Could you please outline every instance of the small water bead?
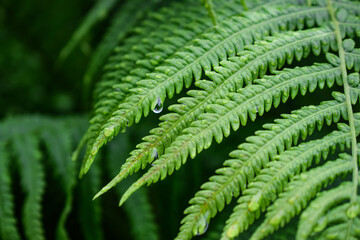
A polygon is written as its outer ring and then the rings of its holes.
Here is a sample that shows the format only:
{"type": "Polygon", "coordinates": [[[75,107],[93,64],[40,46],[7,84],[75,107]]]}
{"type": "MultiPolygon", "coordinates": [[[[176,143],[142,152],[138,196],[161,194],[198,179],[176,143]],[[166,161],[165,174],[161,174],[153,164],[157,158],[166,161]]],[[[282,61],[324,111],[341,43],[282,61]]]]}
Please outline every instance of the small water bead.
{"type": "Polygon", "coordinates": [[[158,152],[156,148],[153,148],[153,150],[152,155],[154,159],[158,159],[158,152]]]}
{"type": "Polygon", "coordinates": [[[160,113],[163,109],[163,105],[161,100],[159,96],[157,96],[157,103],[154,109],[153,108],[153,112],[157,114],[158,113],[160,113]]]}
{"type": "Polygon", "coordinates": [[[193,230],[194,235],[200,235],[204,234],[207,230],[209,225],[207,220],[210,213],[208,210],[204,215],[200,216],[200,218],[198,222],[196,224],[195,228],[193,230]]]}

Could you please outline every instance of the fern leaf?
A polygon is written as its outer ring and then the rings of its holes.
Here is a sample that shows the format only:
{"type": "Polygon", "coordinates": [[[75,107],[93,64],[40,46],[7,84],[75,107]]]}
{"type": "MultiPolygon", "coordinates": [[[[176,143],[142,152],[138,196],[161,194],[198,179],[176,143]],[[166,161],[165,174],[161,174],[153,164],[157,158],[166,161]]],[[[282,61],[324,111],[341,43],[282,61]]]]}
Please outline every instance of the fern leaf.
{"type": "MultiPolygon", "coordinates": [[[[178,101],[182,104],[168,107],[175,112],[161,117],[164,123],[160,124],[160,128],[153,130],[154,134],[143,139],[148,141],[137,146],[140,148],[131,152],[131,156],[122,167],[117,177],[101,190],[97,196],[105,192],[129,174],[138,170],[141,166],[144,168],[146,164],[154,159],[154,150],[158,157],[163,153],[163,149],[169,146],[179,132],[188,127],[191,122],[202,115],[199,115],[207,108],[215,105],[208,105],[217,101],[215,100],[226,97],[226,94],[242,87],[243,83],[250,84],[257,75],[261,76],[265,73],[267,64],[271,65],[272,72],[277,68],[282,66],[287,58],[290,63],[294,56],[291,50],[285,52],[281,46],[294,50],[300,48],[297,43],[304,46],[304,51],[303,55],[306,56],[311,49],[305,47],[305,41],[296,41],[290,36],[285,35],[280,37],[283,41],[278,41],[260,42],[259,47],[252,51],[242,52],[242,57],[238,58],[233,58],[232,61],[222,62],[223,66],[218,68],[219,73],[207,73],[213,81],[199,81],[195,84],[204,90],[197,91],[192,90],[188,93],[192,98],[183,98],[178,101]],[[277,60],[272,57],[276,56],[277,60]]],[[[333,69],[328,65],[317,65],[308,69],[296,69],[292,72],[282,75],[282,78],[289,78],[293,77],[292,81],[285,81],[281,84],[282,79],[279,77],[272,82],[271,77],[258,83],[262,86],[249,87],[250,92],[254,92],[253,96],[243,96],[252,100],[248,105],[255,105],[248,108],[250,117],[253,121],[256,114],[253,110],[259,111],[261,116],[265,110],[269,111],[272,104],[277,107],[282,99],[278,96],[281,91],[283,92],[282,101],[285,102],[290,95],[294,99],[300,87],[300,92],[304,95],[309,87],[310,92],[314,91],[317,85],[317,81],[307,81],[316,78],[312,75],[318,75],[320,88],[324,87],[326,76],[328,77],[327,86],[332,87],[335,78],[339,83],[340,73],[339,69],[333,69]],[[304,72],[307,73],[303,78],[299,78],[304,72]],[[267,88],[266,94],[261,93],[267,88]],[[299,79],[306,79],[306,76],[310,78],[306,80],[299,79]]],[[[326,41],[322,43],[312,39],[308,42],[313,42],[315,50],[318,54],[322,46],[327,46],[326,41]]],[[[242,125],[246,125],[247,116],[242,114],[240,118],[242,125]]],[[[230,110],[235,105],[239,103],[237,100],[236,103],[224,103],[230,110]]],[[[236,123],[232,121],[233,130],[237,129],[236,123]]],[[[198,151],[203,150],[200,146],[198,151]]]]}
{"type": "Polygon", "coordinates": [[[80,26],[75,32],[70,40],[66,45],[61,51],[59,55],[59,61],[64,61],[89,31],[97,22],[105,18],[105,17],[113,6],[116,4],[117,0],[98,0],[97,2],[90,11],[80,26]]]}
{"type": "Polygon", "coordinates": [[[344,175],[350,173],[352,170],[352,156],[345,154],[341,154],[339,158],[335,161],[328,162],[321,166],[302,174],[292,182],[288,186],[285,190],[268,210],[266,217],[263,223],[259,226],[250,239],[262,239],[273,232],[280,227],[281,227],[304,208],[309,200],[314,197],[319,190],[340,175],[344,175]]]}
{"type": "Polygon", "coordinates": [[[264,168],[247,187],[238,200],[238,204],[235,208],[233,213],[230,217],[224,230],[223,239],[233,238],[248,228],[248,225],[253,223],[255,219],[260,216],[260,211],[264,211],[267,206],[275,199],[277,194],[281,192],[288,180],[292,178],[294,175],[298,175],[300,171],[305,171],[312,163],[314,159],[317,164],[323,156],[325,160],[330,149],[335,150],[337,144],[343,149],[345,144],[349,148],[350,146],[351,136],[349,132],[343,132],[335,131],[322,139],[311,141],[300,145],[282,153],[274,158],[278,161],[269,162],[264,168]]]}
{"type": "Polygon", "coordinates": [[[20,236],[17,227],[17,223],[14,212],[14,198],[11,192],[11,178],[9,168],[9,163],[10,163],[8,154],[5,150],[6,146],[5,146],[4,142],[0,142],[0,238],[3,239],[20,240],[20,236]]]}
{"type": "Polygon", "coordinates": [[[43,167],[40,161],[41,155],[39,149],[39,141],[34,135],[18,135],[13,140],[13,146],[14,152],[17,156],[20,168],[21,181],[21,185],[26,195],[23,207],[23,221],[26,238],[32,240],[40,240],[44,239],[44,231],[41,220],[42,214],[41,202],[45,186],[44,174],[43,167]]]}
{"type": "MultiPolygon", "coordinates": [[[[166,177],[167,174],[172,174],[172,172],[186,162],[188,155],[193,158],[204,149],[210,147],[213,137],[219,144],[225,135],[226,138],[230,133],[230,125],[235,132],[239,127],[240,123],[246,126],[247,113],[251,120],[255,120],[257,114],[261,115],[264,113],[265,99],[263,97],[262,92],[264,89],[256,85],[252,85],[241,93],[229,93],[229,100],[219,100],[216,104],[210,105],[206,107],[207,113],[200,115],[197,120],[192,123],[189,128],[182,130],[184,134],[180,136],[166,149],[164,154],[158,160],[154,161],[153,166],[132,186],[129,189],[124,195],[120,202],[122,202],[134,191],[145,184],[150,184],[166,177]]],[[[304,46],[308,46],[314,39],[314,34],[316,34],[315,39],[330,43],[334,36],[325,29],[319,30],[306,30],[301,34],[293,36],[292,34],[284,34],[275,39],[277,43],[293,51],[288,45],[293,46],[300,44],[300,50],[304,46]],[[287,39],[284,42],[278,39],[287,39]],[[292,42],[290,45],[287,41],[292,42]]],[[[261,64],[266,64],[271,59],[261,58],[261,64]]],[[[278,51],[285,56],[285,51],[281,47],[273,51],[278,51]]],[[[267,54],[274,54],[271,50],[267,54]]],[[[262,52],[266,52],[265,48],[262,52]]]]}
{"type": "MultiPolygon", "coordinates": [[[[108,120],[119,104],[140,79],[145,78],[145,75],[152,70],[174,52],[177,45],[199,33],[208,27],[208,23],[201,18],[204,13],[198,11],[199,6],[195,5],[189,8],[174,3],[171,8],[164,8],[157,14],[150,15],[151,18],[144,22],[142,26],[136,29],[135,35],[127,40],[122,46],[117,49],[115,55],[111,57],[109,62],[105,67],[107,71],[95,91],[95,95],[98,100],[94,107],[95,108],[94,115],[90,121],[91,125],[84,137],[83,143],[97,135],[100,128],[108,120]],[[163,43],[163,36],[169,36],[168,40],[163,43]],[[168,24],[161,23],[170,18],[168,24]],[[179,26],[183,30],[178,30],[179,26]]],[[[230,15],[229,11],[225,11],[224,15],[230,15]]],[[[92,144],[93,139],[87,144],[92,144]]],[[[80,143],[78,150],[82,147],[80,143]]]]}
{"type": "Polygon", "coordinates": [[[191,205],[183,212],[188,215],[182,221],[183,224],[180,229],[179,238],[190,235],[196,223],[205,212],[210,211],[212,216],[216,215],[217,211],[221,211],[224,205],[224,198],[227,204],[231,201],[232,197],[238,196],[241,190],[245,188],[246,182],[251,181],[260,170],[268,161],[276,156],[277,152],[282,153],[285,149],[285,145],[288,149],[292,143],[296,145],[300,134],[304,139],[308,134],[312,134],[316,126],[320,129],[322,128],[324,121],[328,124],[339,121],[340,113],[346,118],[346,108],[343,98],[341,102],[333,101],[324,102],[318,106],[309,106],[293,112],[287,115],[283,115],[283,119],[277,119],[275,124],[268,124],[264,125],[265,130],[256,132],[256,137],[247,138],[248,142],[240,145],[238,150],[234,151],[229,155],[235,159],[225,160],[224,167],[216,171],[218,175],[212,176],[209,182],[202,185],[200,190],[190,202],[191,205]]]}
{"type": "Polygon", "coordinates": [[[333,206],[335,206],[345,201],[349,200],[352,193],[352,182],[343,182],[339,187],[326,191],[320,193],[315,200],[312,201],[309,205],[302,213],[300,219],[296,236],[296,240],[304,240],[308,238],[312,232],[319,232],[323,230],[327,225],[326,214],[329,209],[333,206]]]}
{"type": "Polygon", "coordinates": [[[150,110],[155,108],[159,103],[164,101],[167,95],[170,99],[176,91],[178,94],[184,86],[188,87],[192,84],[192,79],[199,80],[202,72],[201,69],[210,70],[211,66],[218,66],[220,60],[224,60],[228,56],[232,56],[244,48],[242,47],[265,34],[273,33],[278,31],[296,27],[296,22],[303,22],[305,17],[313,18],[312,16],[316,15],[321,16],[316,19],[323,19],[328,17],[326,9],[322,8],[287,8],[286,10],[280,11],[271,8],[271,13],[264,15],[260,15],[252,14],[252,19],[234,17],[228,22],[224,22],[219,25],[223,29],[215,28],[203,37],[205,38],[193,42],[191,47],[185,48],[184,50],[174,54],[174,58],[168,60],[162,65],[156,68],[154,72],[147,75],[147,79],[142,80],[138,83],[139,87],[131,90],[132,94],[127,97],[125,102],[118,106],[118,110],[114,112],[111,118],[101,128],[101,132],[97,135],[92,137],[97,138],[88,142],[88,148],[81,174],[85,173],[89,168],[95,157],[99,149],[116,134],[134,123],[139,121],[143,114],[147,116],[150,110]]]}

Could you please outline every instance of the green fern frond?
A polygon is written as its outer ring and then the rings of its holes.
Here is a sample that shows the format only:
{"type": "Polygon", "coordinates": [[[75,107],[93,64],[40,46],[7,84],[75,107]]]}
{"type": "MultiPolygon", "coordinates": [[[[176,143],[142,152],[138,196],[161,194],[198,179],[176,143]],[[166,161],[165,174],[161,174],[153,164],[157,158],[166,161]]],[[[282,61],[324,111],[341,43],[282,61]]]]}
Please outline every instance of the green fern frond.
{"type": "MultiPolygon", "coordinates": [[[[221,67],[216,68],[217,72],[206,73],[213,81],[199,81],[195,83],[201,90],[187,92],[192,98],[183,98],[178,101],[182,104],[168,107],[175,112],[161,117],[164,123],[160,124],[160,128],[151,131],[156,134],[143,138],[149,143],[143,143],[137,146],[142,150],[137,149],[130,154],[134,155],[126,161],[117,177],[98,194],[102,194],[124,178],[128,174],[143,167],[156,156],[161,156],[164,148],[168,147],[178,134],[185,128],[205,111],[216,112],[215,105],[208,105],[219,99],[224,98],[227,94],[241,88],[244,83],[249,85],[258,75],[263,77],[268,64],[273,72],[287,61],[292,63],[294,56],[298,59],[309,54],[310,48],[306,47],[307,41],[313,44],[314,53],[319,54],[322,48],[326,52],[329,44],[324,32],[315,30],[315,32],[304,33],[303,40],[298,36],[281,35],[277,38],[269,38],[267,42],[261,42],[250,51],[241,52],[242,58],[231,58],[230,61],[223,62],[221,67]],[[320,37],[315,41],[313,35],[320,37]],[[293,53],[297,48],[297,54],[293,53]],[[285,47],[290,50],[284,51],[285,47]],[[306,39],[310,35],[310,40],[306,39]],[[304,48],[303,52],[299,52],[304,48]]],[[[303,96],[309,88],[310,92],[314,91],[318,84],[320,88],[324,87],[326,77],[329,88],[333,85],[335,79],[340,84],[339,69],[332,68],[328,65],[316,65],[312,68],[295,69],[292,74],[290,70],[287,76],[283,75],[272,80],[272,77],[257,82],[258,85],[251,86],[242,90],[242,92],[253,92],[252,96],[237,97],[238,99],[233,102],[226,100],[227,103],[219,100],[217,104],[225,105],[229,109],[224,111],[230,110],[248,97],[248,111],[243,112],[240,116],[241,125],[245,125],[247,120],[247,112],[253,121],[256,117],[257,111],[261,117],[264,111],[269,111],[273,104],[276,108],[281,101],[285,102],[290,95],[294,99],[299,89],[303,96]],[[278,95],[283,91],[282,100],[278,95]],[[261,93],[268,88],[265,94],[261,93]],[[305,72],[304,77],[299,77],[305,72]]],[[[239,129],[235,120],[230,122],[234,130],[239,129]]],[[[198,153],[204,147],[198,146],[198,153]]],[[[236,111],[242,111],[243,105],[236,111]]],[[[184,131],[194,132],[189,129],[184,131]]],[[[218,143],[222,139],[216,139],[218,143]]],[[[217,138],[222,134],[217,134],[217,138]]],[[[198,123],[204,125],[204,122],[198,123]]]]}
{"type": "Polygon", "coordinates": [[[315,196],[316,192],[320,190],[323,187],[327,185],[337,177],[352,172],[352,167],[351,156],[346,154],[341,154],[337,160],[328,162],[321,166],[313,169],[296,177],[285,189],[285,190],[268,210],[264,222],[259,226],[250,239],[262,239],[276,230],[280,227],[283,227],[287,222],[304,208],[309,200],[315,196]]]}
{"type": "Polygon", "coordinates": [[[237,197],[240,193],[240,189],[244,190],[247,182],[250,182],[265,164],[276,156],[277,152],[282,153],[286,148],[290,148],[292,144],[296,145],[300,136],[304,139],[314,131],[316,127],[320,130],[322,128],[324,121],[329,125],[333,122],[339,121],[341,115],[346,118],[346,105],[341,101],[328,101],[316,106],[303,107],[301,110],[293,111],[292,114],[283,115],[283,119],[277,119],[275,124],[268,124],[264,125],[265,130],[256,132],[256,137],[248,137],[248,142],[240,145],[238,150],[231,152],[230,156],[234,158],[224,162],[224,168],[221,168],[216,171],[217,175],[210,178],[210,182],[205,183],[201,186],[202,190],[198,192],[190,202],[191,206],[185,210],[186,217],[182,221],[183,225],[180,229],[179,236],[187,235],[191,232],[201,215],[210,210],[212,216],[223,209],[225,202],[228,204],[233,197],[237,197]]]}
{"type": "MultiPolygon", "coordinates": [[[[162,180],[180,168],[189,158],[195,158],[198,154],[212,145],[213,140],[220,143],[233,132],[262,116],[267,112],[296,97],[299,93],[314,105],[305,106],[301,101],[295,110],[272,123],[265,124],[264,129],[247,138],[231,156],[200,189],[190,201],[176,239],[184,240],[205,232],[211,219],[237,196],[239,200],[222,233],[222,239],[232,239],[245,231],[265,211],[265,219],[250,239],[263,239],[301,213],[311,199],[323,205],[310,221],[292,221],[291,226],[292,231],[298,228],[298,239],[305,239],[314,236],[321,239],[339,231],[346,232],[336,236],[348,240],[357,237],[358,211],[358,158],[357,139],[359,132],[359,113],[354,114],[360,99],[360,52],[356,42],[360,36],[360,4],[354,1],[313,0],[307,1],[274,1],[263,6],[263,1],[249,1],[249,11],[230,1],[208,1],[209,14],[216,26],[212,26],[205,8],[186,7],[187,3],[169,4],[169,14],[160,11],[153,22],[165,22],[151,33],[140,30],[149,29],[145,23],[139,31],[123,43],[130,48],[121,47],[109,60],[103,77],[95,92],[96,98],[90,126],[82,141],[87,146],[80,176],[88,171],[99,151],[106,143],[153,111],[158,114],[164,108],[166,99],[171,98],[189,88],[187,95],[168,107],[170,113],[160,116],[161,123],[149,133],[121,165],[119,174],[96,194],[96,198],[135,172],[146,169],[144,174],[127,188],[129,178],[121,188],[120,206],[140,187],[162,180]],[[324,101],[319,105],[310,97],[310,93],[316,90],[327,99],[328,90],[323,90],[325,86],[332,88],[335,82],[343,88],[343,93],[333,92],[334,100],[324,101]],[[321,137],[298,145],[300,137],[303,141],[317,129],[321,130],[324,122],[328,125],[339,122],[338,130],[320,131],[321,137]],[[352,181],[339,188],[338,182],[330,186],[335,189],[328,192],[318,193],[341,174],[349,176],[352,172],[352,181]],[[333,213],[338,204],[347,205],[352,217],[341,215],[336,219],[333,213]],[[340,158],[336,160],[327,160],[330,151],[334,152],[337,145],[340,158]],[[320,233],[320,225],[325,217],[332,223],[323,225],[320,233]],[[188,15],[175,9],[189,9],[188,15]],[[181,30],[175,28],[175,22],[179,21],[181,30]],[[351,148],[351,154],[345,154],[345,148],[351,148]],[[172,14],[174,18],[164,18],[172,14]]],[[[291,238],[289,231],[276,233],[276,239],[291,238]]],[[[125,158],[118,148],[115,154],[125,158]]],[[[312,204],[304,213],[311,211],[312,204]]]]}
{"type": "Polygon", "coordinates": [[[146,75],[147,79],[141,80],[137,83],[139,87],[131,89],[132,94],[127,97],[124,103],[121,103],[113,114],[101,128],[101,132],[91,138],[94,138],[88,142],[88,148],[81,174],[85,173],[88,169],[93,161],[99,149],[116,134],[120,131],[124,131],[127,126],[131,126],[135,122],[139,122],[142,115],[147,116],[150,110],[163,103],[166,97],[171,97],[182,90],[183,86],[188,87],[191,85],[193,79],[198,80],[201,78],[202,70],[210,70],[212,66],[218,66],[220,60],[225,60],[228,56],[232,56],[242,50],[244,45],[252,43],[254,39],[258,39],[271,33],[273,34],[282,31],[297,28],[303,28],[305,23],[310,26],[316,23],[313,21],[307,21],[304,19],[313,19],[318,16],[316,19],[320,21],[320,24],[324,23],[328,17],[326,9],[322,7],[309,9],[300,7],[292,7],[280,11],[269,7],[267,14],[257,14],[253,13],[247,18],[234,17],[212,29],[201,39],[194,41],[189,47],[185,47],[182,51],[174,54],[174,58],[167,59],[164,64],[157,67],[153,73],[146,75]]]}
{"type": "Polygon", "coordinates": [[[25,199],[23,209],[23,221],[26,237],[31,240],[38,240],[45,239],[43,225],[41,220],[42,216],[42,199],[45,187],[45,176],[42,164],[40,161],[41,155],[39,148],[39,140],[32,135],[21,135],[14,137],[12,143],[14,152],[17,156],[21,179],[21,185],[25,195],[25,199]]]}
{"type": "MultiPolygon", "coordinates": [[[[207,113],[199,115],[198,120],[192,122],[190,126],[183,131],[184,134],[178,137],[165,151],[165,153],[153,162],[153,166],[131,187],[121,200],[122,202],[134,191],[145,184],[150,184],[159,180],[159,178],[164,179],[167,174],[172,174],[172,172],[186,162],[188,155],[193,158],[201,151],[210,147],[213,138],[219,143],[230,134],[230,125],[235,132],[241,125],[246,125],[248,115],[253,122],[257,114],[261,116],[265,110],[269,110],[271,106],[271,98],[279,99],[273,103],[280,102],[280,98],[275,95],[281,91],[275,88],[273,92],[270,86],[260,87],[257,85],[251,85],[247,88],[245,88],[239,93],[232,93],[228,94],[228,99],[224,100],[220,100],[211,105],[206,106],[207,113]],[[262,93],[268,88],[270,88],[268,95],[262,93]],[[270,104],[265,105],[267,99],[270,104]]],[[[249,64],[239,70],[240,74],[235,74],[234,79],[238,80],[240,87],[242,83],[241,76],[245,76],[243,82],[251,82],[251,73],[246,67],[252,69],[255,75],[261,75],[260,69],[266,69],[266,64],[272,60],[271,56],[275,55],[286,56],[288,59],[294,56],[292,51],[296,51],[295,55],[299,59],[307,54],[301,50],[306,46],[310,45],[312,41],[320,41],[320,45],[331,45],[334,36],[325,29],[306,30],[301,34],[282,34],[275,38],[269,38],[268,42],[261,42],[264,48],[258,48],[260,53],[260,57],[253,60],[254,65],[249,64]],[[288,48],[288,52],[283,50],[288,48]],[[266,47],[269,43],[269,48],[266,47]]],[[[272,62],[275,69],[280,63],[272,62]]],[[[235,90],[238,87],[234,86],[235,90]]]]}
{"type": "MultiPolygon", "coordinates": [[[[188,7],[178,4],[171,7],[173,8],[164,8],[160,13],[149,15],[153,18],[144,22],[143,28],[137,28],[134,36],[128,39],[123,46],[118,49],[105,68],[107,71],[95,92],[95,94],[99,100],[94,106],[95,110],[94,115],[90,121],[91,125],[87,133],[84,137],[84,141],[97,135],[101,126],[105,124],[117,107],[128,93],[131,88],[135,87],[138,81],[143,78],[157,66],[173,53],[179,46],[207,28],[210,24],[201,17],[206,13],[198,12],[199,6],[195,4],[194,6],[188,7]],[[165,24],[160,24],[167,19],[171,19],[165,24]],[[168,36],[166,37],[164,43],[164,36],[168,36]],[[182,28],[180,31],[178,27],[182,28]],[[131,49],[130,53],[127,52],[131,49]]],[[[228,16],[235,13],[229,6],[226,5],[219,10],[223,10],[223,14],[220,15],[228,16]]],[[[80,144],[78,152],[82,145],[80,144]]],[[[87,144],[90,145],[91,141],[87,144]]]]}
{"type": "Polygon", "coordinates": [[[14,197],[11,191],[11,178],[9,168],[10,159],[9,154],[5,151],[6,147],[4,143],[0,141],[0,202],[0,239],[7,239],[5,238],[16,240],[20,240],[20,236],[17,229],[17,221],[15,217],[14,210],[14,197]]]}

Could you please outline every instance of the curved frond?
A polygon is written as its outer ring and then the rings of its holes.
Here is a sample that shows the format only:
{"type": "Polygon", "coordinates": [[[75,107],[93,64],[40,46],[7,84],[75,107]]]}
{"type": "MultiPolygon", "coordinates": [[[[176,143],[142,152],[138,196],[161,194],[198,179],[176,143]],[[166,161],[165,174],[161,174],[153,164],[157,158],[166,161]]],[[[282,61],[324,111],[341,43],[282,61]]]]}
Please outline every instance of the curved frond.
{"type": "MultiPolygon", "coordinates": [[[[271,99],[276,93],[271,93],[267,96],[263,94],[264,89],[255,85],[250,85],[249,88],[239,93],[232,93],[228,94],[228,99],[219,101],[206,107],[207,113],[201,114],[187,129],[183,130],[183,135],[179,136],[165,151],[165,153],[153,162],[153,166],[135,183],[131,186],[120,202],[122,202],[134,191],[143,185],[152,183],[164,178],[169,174],[186,162],[188,155],[193,158],[204,149],[210,148],[213,138],[220,144],[224,136],[227,137],[230,133],[230,127],[236,132],[240,125],[246,125],[247,115],[254,121],[257,114],[261,116],[264,113],[266,98],[271,99]]],[[[333,40],[333,34],[325,29],[317,30],[310,30],[298,35],[288,34],[279,35],[276,40],[270,39],[271,43],[276,42],[288,49],[292,45],[297,47],[298,42],[300,45],[298,54],[304,46],[308,46],[315,38],[319,37],[319,41],[329,43],[333,40]]],[[[259,65],[266,64],[271,59],[263,58],[259,58],[259,65]]],[[[286,51],[278,46],[277,50],[284,56],[286,51]]],[[[266,47],[260,52],[272,53],[272,51],[267,52],[266,47]]],[[[242,75],[239,75],[239,80],[242,81],[242,75]]],[[[304,55],[300,52],[299,59],[304,55]]],[[[291,53],[294,50],[290,48],[291,53]]]]}
{"type": "MultiPolygon", "coordinates": [[[[146,74],[152,71],[181,46],[198,34],[208,28],[210,24],[202,18],[206,14],[203,12],[199,12],[199,5],[195,4],[188,6],[174,3],[171,8],[164,8],[158,13],[150,14],[150,19],[146,19],[140,27],[136,28],[135,35],[131,38],[126,39],[123,45],[117,48],[115,54],[110,58],[109,62],[105,67],[106,71],[100,83],[95,91],[95,95],[98,100],[93,107],[95,108],[94,115],[90,121],[90,126],[84,137],[84,142],[89,140],[88,145],[92,144],[101,128],[111,116],[128,93],[131,88],[135,87],[138,81],[146,77],[146,74]],[[169,19],[166,24],[162,23],[169,19]]],[[[221,9],[223,14],[219,15],[229,16],[235,12],[226,4],[221,9]]],[[[80,144],[78,152],[82,145],[80,144]]]]}
{"type": "Polygon", "coordinates": [[[276,124],[268,124],[264,125],[265,130],[257,131],[256,136],[247,138],[247,143],[240,144],[239,149],[232,152],[229,155],[234,158],[224,162],[224,168],[221,168],[216,171],[217,175],[212,176],[209,181],[201,186],[201,189],[190,202],[191,205],[183,212],[188,215],[182,221],[183,225],[180,229],[180,234],[185,234],[192,230],[201,215],[208,211],[211,211],[211,216],[215,216],[217,212],[222,210],[226,201],[227,205],[233,197],[237,197],[240,193],[240,189],[244,190],[247,182],[250,182],[254,177],[269,160],[274,158],[278,152],[280,153],[293,144],[296,145],[300,136],[304,139],[308,135],[312,134],[316,127],[321,130],[324,121],[328,124],[339,121],[341,115],[346,118],[346,108],[344,102],[331,101],[327,101],[318,106],[313,106],[305,107],[300,110],[294,111],[290,114],[286,115],[284,114],[282,119],[275,120],[276,124]]]}
{"type": "MultiPolygon", "coordinates": [[[[231,93],[241,88],[243,84],[250,84],[258,75],[262,77],[265,73],[268,64],[271,71],[275,73],[275,69],[281,67],[285,61],[292,62],[294,57],[293,51],[297,51],[296,58],[299,59],[308,55],[310,50],[306,43],[313,43],[313,47],[318,55],[322,45],[325,51],[333,36],[329,35],[321,31],[316,33],[306,32],[302,38],[286,34],[273,38],[269,38],[267,42],[261,41],[250,51],[241,52],[242,57],[234,58],[230,61],[222,62],[222,66],[217,68],[218,72],[209,72],[208,75],[213,81],[202,80],[195,84],[203,90],[192,90],[188,93],[191,97],[183,98],[178,101],[182,104],[168,107],[175,112],[160,117],[164,121],[159,128],[152,130],[154,134],[143,139],[148,141],[137,146],[141,149],[134,150],[131,157],[125,163],[116,178],[101,190],[99,194],[103,193],[120,181],[128,174],[138,170],[154,159],[154,152],[159,157],[181,131],[186,134],[190,133],[199,133],[204,128],[208,132],[196,135],[202,139],[206,133],[207,140],[196,140],[197,152],[210,146],[212,139],[210,132],[212,131],[216,141],[220,143],[222,136],[217,125],[211,131],[209,127],[215,120],[223,126],[224,136],[228,136],[230,129],[224,125],[232,126],[235,131],[239,128],[239,123],[245,126],[248,114],[253,121],[257,114],[262,115],[265,111],[269,111],[273,104],[276,108],[281,101],[285,102],[289,97],[294,98],[299,90],[303,96],[308,90],[312,93],[318,85],[322,89],[326,83],[330,88],[333,84],[335,79],[340,84],[339,68],[333,68],[328,65],[317,65],[307,68],[303,68],[286,71],[280,76],[266,78],[255,83],[258,83],[237,91],[250,94],[239,94],[231,93]],[[208,120],[206,116],[200,115],[205,111],[210,112],[212,120],[208,120]],[[222,113],[217,119],[215,113],[221,109],[222,113]],[[312,36],[323,36],[316,40],[312,36]],[[227,96],[231,99],[223,101],[223,100],[227,96]],[[194,122],[189,126],[196,118],[200,120],[194,122]],[[223,120],[222,114],[228,119],[223,120]]],[[[170,156],[175,162],[177,159],[170,156]]],[[[161,158],[153,164],[160,162],[161,158]]],[[[192,158],[195,156],[193,152],[192,158]]]]}
{"type": "MultiPolygon", "coordinates": [[[[162,105],[166,97],[171,98],[175,92],[179,93],[184,85],[189,88],[194,78],[195,82],[201,78],[202,70],[211,70],[212,67],[218,66],[220,61],[234,55],[243,49],[244,45],[251,43],[256,39],[262,38],[267,35],[290,29],[303,28],[305,23],[313,25],[313,21],[309,23],[305,20],[315,18],[320,21],[320,24],[325,22],[328,17],[326,8],[321,7],[308,9],[303,7],[289,7],[281,11],[273,8],[267,9],[267,14],[259,14],[253,13],[247,17],[233,17],[229,21],[225,21],[212,29],[201,38],[193,41],[191,44],[175,54],[161,65],[156,68],[154,72],[147,74],[146,79],[141,80],[137,83],[138,87],[131,89],[131,94],[126,98],[124,103],[120,103],[115,111],[105,124],[100,126],[101,131],[90,140],[87,145],[88,146],[81,174],[85,173],[88,169],[93,161],[99,149],[118,132],[124,130],[135,122],[139,122],[142,115],[147,116],[150,110],[153,110],[160,102],[162,105]]],[[[298,52],[294,52],[295,57],[302,57],[303,51],[298,52]]]]}

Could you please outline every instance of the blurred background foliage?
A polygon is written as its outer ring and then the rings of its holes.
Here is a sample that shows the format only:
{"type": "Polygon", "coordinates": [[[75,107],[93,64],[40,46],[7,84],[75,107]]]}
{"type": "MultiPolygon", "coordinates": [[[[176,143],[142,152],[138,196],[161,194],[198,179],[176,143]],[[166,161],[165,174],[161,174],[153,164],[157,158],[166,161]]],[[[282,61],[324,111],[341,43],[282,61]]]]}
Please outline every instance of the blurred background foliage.
{"type": "MultiPolygon", "coordinates": [[[[83,132],[86,128],[87,117],[91,104],[91,95],[87,95],[83,80],[90,58],[91,54],[101,40],[115,11],[111,10],[108,17],[104,16],[104,20],[97,24],[85,36],[66,59],[59,61],[59,54],[83,20],[96,1],[80,0],[0,0],[0,118],[3,122],[11,121],[12,117],[33,114],[50,116],[54,119],[73,115],[80,116],[83,132]]],[[[72,209],[66,225],[70,239],[172,239],[176,235],[188,201],[199,188],[202,182],[206,181],[227,157],[228,153],[243,141],[245,136],[250,135],[272,116],[298,107],[295,101],[292,106],[284,106],[259,120],[226,139],[219,145],[214,145],[211,150],[202,152],[195,161],[190,161],[179,171],[169,177],[167,181],[158,183],[147,189],[143,189],[129,199],[124,208],[118,208],[119,195],[127,188],[122,185],[92,203],[91,198],[106,183],[115,176],[122,163],[141,138],[148,134],[149,130],[157,125],[158,120],[154,114],[119,137],[109,145],[85,179],[78,180],[74,189],[75,194],[72,209]],[[97,214],[98,218],[91,219],[92,214],[97,214]],[[155,234],[149,238],[149,233],[155,234]]],[[[45,236],[49,239],[54,239],[58,219],[64,205],[65,197],[58,193],[60,184],[47,161],[45,153],[42,160],[45,167],[47,185],[43,202],[43,219],[45,230],[45,236]]],[[[16,206],[15,207],[16,216],[20,219],[23,193],[18,188],[19,173],[13,169],[11,173],[16,206]]],[[[211,223],[206,239],[217,239],[216,230],[221,231],[224,220],[230,215],[230,207],[211,223]]],[[[311,97],[318,98],[317,102],[326,97],[315,93],[311,97]]],[[[126,1],[117,1],[119,9],[126,1]]],[[[161,1],[156,1],[155,7],[161,6],[161,1]]],[[[297,96],[297,101],[301,102],[305,99],[297,96]]],[[[137,16],[139,21],[147,14],[137,16]]],[[[21,229],[21,220],[17,221],[21,229]]],[[[171,99],[167,104],[171,105],[171,99]]]]}

